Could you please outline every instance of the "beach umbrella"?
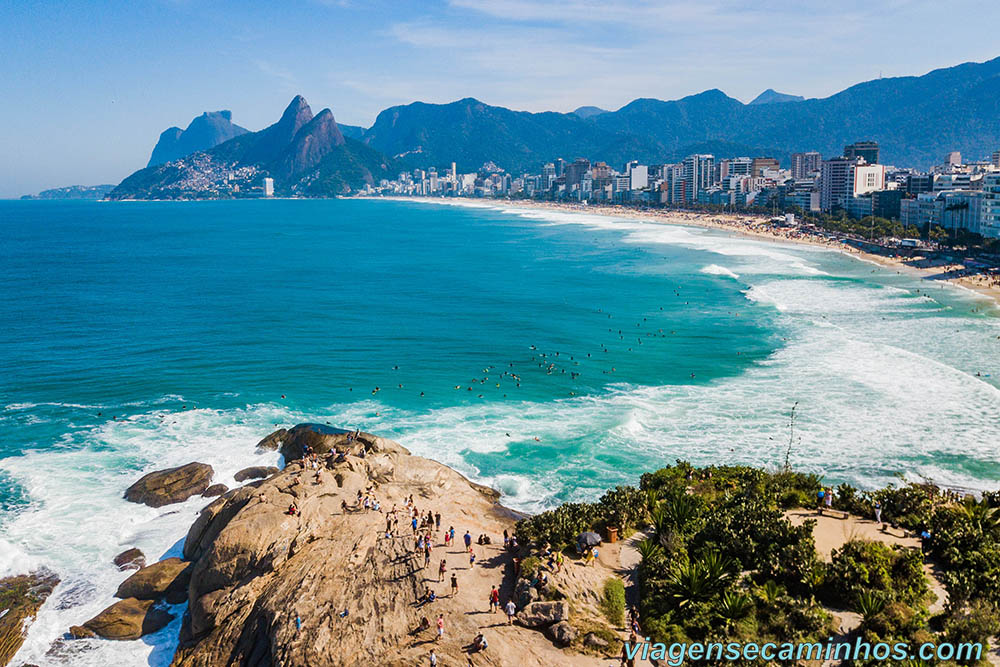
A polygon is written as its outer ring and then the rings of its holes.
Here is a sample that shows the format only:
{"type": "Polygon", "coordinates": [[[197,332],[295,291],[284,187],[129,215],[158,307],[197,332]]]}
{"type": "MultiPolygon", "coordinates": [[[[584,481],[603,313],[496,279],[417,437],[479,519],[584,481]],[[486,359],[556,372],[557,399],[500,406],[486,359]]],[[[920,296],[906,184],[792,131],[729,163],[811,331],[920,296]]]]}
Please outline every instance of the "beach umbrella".
{"type": "Polygon", "coordinates": [[[591,531],[580,533],[577,539],[577,544],[580,550],[598,545],[602,542],[601,537],[596,533],[591,531]]]}

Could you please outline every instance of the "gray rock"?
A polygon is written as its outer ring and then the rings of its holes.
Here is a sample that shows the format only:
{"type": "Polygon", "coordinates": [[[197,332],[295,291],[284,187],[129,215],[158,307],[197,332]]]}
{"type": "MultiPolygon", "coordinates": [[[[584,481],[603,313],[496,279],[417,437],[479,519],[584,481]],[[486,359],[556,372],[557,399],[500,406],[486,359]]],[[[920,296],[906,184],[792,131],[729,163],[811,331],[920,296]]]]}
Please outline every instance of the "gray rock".
{"type": "Polygon", "coordinates": [[[610,644],[604,639],[598,635],[592,632],[586,634],[583,640],[583,644],[588,647],[604,650],[610,648],[610,644]]]}
{"type": "Polygon", "coordinates": [[[538,627],[550,625],[567,620],[569,616],[569,605],[567,601],[555,601],[551,602],[532,602],[517,614],[516,619],[518,623],[526,627],[538,627]]]}
{"type": "Polygon", "coordinates": [[[578,633],[567,621],[563,620],[545,628],[544,633],[548,637],[558,646],[562,647],[569,646],[576,638],[578,633]]]}

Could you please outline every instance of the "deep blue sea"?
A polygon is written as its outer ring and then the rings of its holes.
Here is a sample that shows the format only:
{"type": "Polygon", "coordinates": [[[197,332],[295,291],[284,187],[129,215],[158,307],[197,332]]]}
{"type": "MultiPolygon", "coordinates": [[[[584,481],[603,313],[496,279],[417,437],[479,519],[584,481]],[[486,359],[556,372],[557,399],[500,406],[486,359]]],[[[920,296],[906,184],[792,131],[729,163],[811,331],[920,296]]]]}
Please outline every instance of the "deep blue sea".
{"type": "Polygon", "coordinates": [[[791,462],[834,483],[884,484],[899,475],[967,488],[1000,487],[1000,318],[994,306],[970,292],[890,271],[826,249],[769,243],[696,228],[562,212],[378,200],[228,202],[0,202],[0,575],[47,566],[65,581],[39,616],[18,659],[39,664],[167,664],[178,624],[140,642],[51,645],[64,632],[106,606],[123,575],[109,564],[115,553],[136,545],[152,557],[176,553],[201,499],[157,510],[123,502],[121,492],[144,472],[196,460],[211,463],[224,483],[245,466],[276,461],[273,453],[257,454],[253,445],[276,427],[308,420],[377,432],[505,492],[504,503],[529,511],[596,496],[678,457],[696,462],[779,466],[789,442],[789,411],[798,403],[791,462]]]}

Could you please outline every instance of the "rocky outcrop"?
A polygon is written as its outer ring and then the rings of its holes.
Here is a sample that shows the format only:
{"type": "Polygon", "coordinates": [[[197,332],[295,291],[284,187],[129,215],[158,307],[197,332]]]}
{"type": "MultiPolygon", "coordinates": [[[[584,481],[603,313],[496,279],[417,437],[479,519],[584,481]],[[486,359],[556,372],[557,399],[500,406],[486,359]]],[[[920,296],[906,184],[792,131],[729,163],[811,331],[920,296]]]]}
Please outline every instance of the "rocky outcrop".
{"type": "Polygon", "coordinates": [[[257,450],[279,450],[283,440],[288,432],[287,429],[282,428],[270,434],[261,440],[257,445],[257,450]]]}
{"type": "Polygon", "coordinates": [[[0,578],[0,618],[0,665],[6,665],[18,650],[23,642],[29,625],[42,605],[59,582],[58,576],[50,572],[37,572],[32,574],[0,578]]]}
{"type": "Polygon", "coordinates": [[[146,566],[146,561],[145,556],[142,551],[137,548],[131,548],[120,553],[113,559],[113,563],[117,566],[119,570],[123,570],[140,569],[146,566]]]}
{"type": "Polygon", "coordinates": [[[161,134],[147,166],[154,166],[175,160],[199,151],[207,150],[233,138],[248,133],[246,129],[232,123],[232,113],[226,110],[211,112],[205,112],[192,120],[185,130],[178,127],[170,127],[161,134]]]}
{"type": "Polygon", "coordinates": [[[226,484],[218,483],[210,486],[200,495],[203,497],[216,497],[224,494],[229,491],[229,487],[226,484]]]}
{"type": "Polygon", "coordinates": [[[70,627],[70,634],[76,638],[91,637],[95,636],[113,640],[134,640],[162,629],[174,618],[171,614],[154,606],[157,603],[153,600],[139,600],[131,597],[115,603],[81,626],[70,627]]]}
{"type": "MultiPolygon", "coordinates": [[[[440,597],[431,609],[416,605],[431,581],[412,550],[412,536],[401,515],[399,536],[385,537],[386,514],[354,507],[360,490],[375,494],[385,508],[400,506],[412,495],[421,511],[436,510],[459,530],[498,535],[513,525],[509,515],[459,474],[435,462],[410,455],[398,444],[364,433],[343,458],[323,454],[321,478],[293,458],[280,473],[229,492],[204,508],[188,532],[183,556],[194,563],[188,589],[189,613],[185,618],[173,667],[214,667],[224,665],[410,665],[426,660],[427,647],[416,641],[422,616],[447,615],[449,636],[473,638],[479,631],[477,618],[469,615],[470,599],[440,597]],[[291,503],[300,510],[298,516],[287,513],[291,503]]],[[[346,449],[348,432],[305,425],[290,430],[282,446],[346,449]]],[[[494,582],[513,569],[501,546],[480,547],[483,568],[490,567],[494,582]]],[[[466,664],[459,640],[438,644],[440,664],[466,664]]],[[[497,665],[523,665],[516,651],[503,652],[501,636],[490,637],[497,665]]],[[[468,585],[479,579],[460,558],[440,551],[468,585]]],[[[546,617],[554,623],[566,616],[550,611],[546,617]]],[[[443,584],[437,586],[439,597],[445,593],[443,584]]]]}
{"type": "Polygon", "coordinates": [[[265,478],[279,472],[279,468],[271,466],[252,466],[238,471],[234,476],[235,481],[240,482],[248,480],[265,478]]]}
{"type": "Polygon", "coordinates": [[[141,600],[158,600],[163,599],[172,604],[183,602],[186,597],[187,589],[190,578],[192,564],[175,557],[163,560],[141,569],[122,582],[116,592],[114,597],[123,598],[135,598],[141,600]]]}
{"type": "Polygon", "coordinates": [[[556,623],[545,628],[544,634],[558,646],[563,647],[571,645],[578,635],[577,630],[567,621],[563,620],[556,623]]]}
{"type": "Polygon", "coordinates": [[[283,438],[280,450],[286,461],[301,459],[307,447],[311,447],[316,453],[321,455],[336,450],[340,452],[348,451],[353,454],[370,453],[408,453],[404,448],[392,441],[368,433],[360,432],[355,439],[352,431],[336,428],[327,425],[311,423],[302,423],[287,431],[283,438]]]}
{"type": "Polygon", "coordinates": [[[169,504],[181,502],[206,490],[210,483],[214,472],[211,466],[203,463],[193,462],[182,466],[153,472],[142,477],[125,491],[124,498],[132,502],[141,503],[154,507],[159,507],[169,504]]]}
{"type": "Polygon", "coordinates": [[[562,601],[540,602],[532,602],[519,612],[516,617],[516,621],[522,626],[536,628],[566,621],[569,616],[569,603],[563,599],[562,601]]]}

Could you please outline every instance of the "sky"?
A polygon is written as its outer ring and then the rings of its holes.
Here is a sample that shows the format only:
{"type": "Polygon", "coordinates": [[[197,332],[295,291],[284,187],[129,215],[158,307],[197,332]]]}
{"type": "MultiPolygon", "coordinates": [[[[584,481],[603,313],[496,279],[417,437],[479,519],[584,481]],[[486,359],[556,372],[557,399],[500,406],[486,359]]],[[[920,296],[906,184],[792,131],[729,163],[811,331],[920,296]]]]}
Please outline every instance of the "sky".
{"type": "Polygon", "coordinates": [[[282,0],[229,2],[209,0],[105,0],[99,3],[74,0],[4,0],[0,5],[0,199],[72,184],[116,183],[146,163],[160,132],[173,125],[183,127],[204,110],[231,109],[235,123],[256,131],[274,121],[295,94],[302,94],[316,111],[329,106],[338,121],[368,127],[383,108],[415,101],[442,103],[466,97],[516,109],[569,111],[586,104],[614,110],[638,97],[674,99],[715,87],[746,103],[766,88],[809,97],[826,97],[850,85],[882,76],[918,75],[937,68],[1000,56],[995,27],[1000,19],[1000,4],[990,2],[901,0],[824,2],[700,0],[696,2],[601,0],[282,0]]]}

